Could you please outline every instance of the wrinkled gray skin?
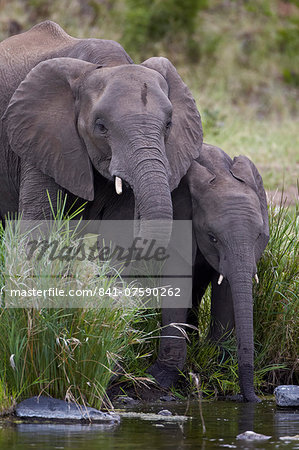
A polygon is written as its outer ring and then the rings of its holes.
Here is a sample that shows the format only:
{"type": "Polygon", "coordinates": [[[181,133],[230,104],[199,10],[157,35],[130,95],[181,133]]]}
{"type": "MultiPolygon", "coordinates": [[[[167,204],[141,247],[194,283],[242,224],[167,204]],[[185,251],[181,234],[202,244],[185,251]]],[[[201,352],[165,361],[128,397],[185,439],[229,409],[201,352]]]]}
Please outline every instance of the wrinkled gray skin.
{"type": "MultiPolygon", "coordinates": [[[[257,272],[257,263],[267,244],[269,236],[267,205],[262,179],[253,163],[245,156],[237,157],[233,160],[219,148],[204,144],[199,158],[191,166],[187,174],[173,194],[174,218],[188,218],[189,211],[192,207],[192,218],[197,250],[194,266],[193,281],[193,314],[189,314],[187,319],[187,310],[163,309],[163,327],[173,322],[197,324],[197,308],[208,285],[212,283],[212,294],[210,338],[217,342],[235,328],[238,348],[239,382],[244,401],[255,402],[260,401],[254,392],[253,381],[254,362],[252,279],[257,272]],[[219,274],[224,276],[222,283],[218,285],[219,274]]],[[[175,381],[178,375],[177,369],[182,370],[186,353],[186,343],[184,339],[171,339],[163,336],[179,336],[179,332],[174,327],[165,327],[162,333],[159,358],[150,371],[165,388],[175,381]]]]}
{"type": "Polygon", "coordinates": [[[78,197],[89,202],[86,211],[86,218],[92,218],[95,210],[100,216],[106,200],[105,190],[101,192],[102,181],[100,174],[108,181],[117,176],[129,184],[135,195],[135,216],[141,219],[139,236],[161,239],[161,229],[155,229],[155,221],[149,223],[147,219],[164,219],[170,224],[163,237],[167,242],[171,230],[172,210],[171,191],[176,188],[188,169],[192,160],[198,156],[202,145],[202,132],[200,116],[190,92],[170,62],[164,58],[151,58],[140,65],[134,65],[122,47],[117,42],[94,39],[76,39],[69,36],[55,23],[48,21],[36,26],[27,32],[7,39],[0,44],[0,118],[3,114],[0,132],[0,219],[10,212],[23,212],[23,219],[42,219],[51,217],[47,189],[54,207],[58,190],[68,193],[69,205],[78,197]]]}

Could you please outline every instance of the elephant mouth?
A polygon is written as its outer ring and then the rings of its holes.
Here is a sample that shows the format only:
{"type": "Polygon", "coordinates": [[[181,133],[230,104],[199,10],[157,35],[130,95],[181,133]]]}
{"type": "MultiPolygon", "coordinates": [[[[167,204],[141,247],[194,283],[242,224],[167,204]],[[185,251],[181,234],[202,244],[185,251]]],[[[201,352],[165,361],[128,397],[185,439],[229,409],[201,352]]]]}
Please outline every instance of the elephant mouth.
{"type": "Polygon", "coordinates": [[[127,182],[123,175],[119,174],[117,175],[115,174],[111,175],[111,176],[114,183],[114,187],[116,194],[120,195],[124,193],[124,191],[128,190],[132,190],[132,187],[128,181],[127,182]]]}
{"type": "MultiPolygon", "coordinates": [[[[225,277],[224,276],[221,272],[219,275],[219,277],[217,283],[219,285],[221,285],[225,277]]],[[[252,279],[253,277],[257,285],[258,283],[259,285],[259,280],[258,275],[256,272],[253,276],[252,274],[252,279]]]]}

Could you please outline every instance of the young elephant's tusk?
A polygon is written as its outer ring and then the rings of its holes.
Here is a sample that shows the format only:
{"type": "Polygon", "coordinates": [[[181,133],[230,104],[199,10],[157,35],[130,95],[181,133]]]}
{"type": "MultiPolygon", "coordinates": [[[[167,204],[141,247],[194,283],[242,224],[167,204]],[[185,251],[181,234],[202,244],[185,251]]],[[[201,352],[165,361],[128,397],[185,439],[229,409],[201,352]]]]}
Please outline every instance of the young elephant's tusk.
{"type": "Polygon", "coordinates": [[[223,276],[221,273],[219,276],[218,283],[218,285],[221,285],[222,282],[224,277],[223,276]]]}
{"type": "Polygon", "coordinates": [[[259,284],[259,279],[257,274],[256,273],[254,277],[255,279],[257,284],[259,284]]]}
{"type": "Polygon", "coordinates": [[[118,195],[122,194],[122,179],[116,176],[115,179],[115,188],[116,192],[118,195]]]}

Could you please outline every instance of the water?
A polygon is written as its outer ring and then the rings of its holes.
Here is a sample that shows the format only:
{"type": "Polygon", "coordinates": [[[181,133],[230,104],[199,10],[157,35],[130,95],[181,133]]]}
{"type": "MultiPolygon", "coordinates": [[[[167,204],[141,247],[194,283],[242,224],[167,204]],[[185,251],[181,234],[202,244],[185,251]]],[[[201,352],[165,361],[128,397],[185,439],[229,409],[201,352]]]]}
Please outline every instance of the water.
{"type": "MultiPolygon", "coordinates": [[[[0,450],[13,449],[31,450],[36,449],[76,449],[93,450],[102,448],[106,450],[115,449],[201,449],[205,450],[226,448],[259,449],[299,449],[299,441],[281,441],[278,437],[299,435],[299,410],[279,410],[273,402],[267,401],[257,405],[247,404],[238,404],[227,402],[203,402],[203,411],[207,433],[203,436],[197,403],[192,403],[187,414],[193,418],[181,424],[162,422],[154,420],[143,420],[139,418],[123,418],[120,425],[109,429],[103,428],[99,425],[86,425],[40,424],[16,423],[12,425],[3,420],[0,424],[0,450]],[[248,442],[235,440],[237,435],[248,430],[253,430],[257,433],[273,436],[270,440],[265,442],[248,442]]],[[[186,404],[161,403],[139,407],[139,411],[154,413],[166,408],[177,414],[184,415],[186,411],[186,404]]]]}

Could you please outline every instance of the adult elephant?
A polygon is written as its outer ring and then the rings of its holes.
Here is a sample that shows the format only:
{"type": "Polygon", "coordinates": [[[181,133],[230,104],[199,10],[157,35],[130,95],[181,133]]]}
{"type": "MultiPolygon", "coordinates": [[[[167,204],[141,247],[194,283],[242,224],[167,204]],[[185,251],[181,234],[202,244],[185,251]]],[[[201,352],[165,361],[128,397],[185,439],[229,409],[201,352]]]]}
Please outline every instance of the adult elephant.
{"type": "MultiPolygon", "coordinates": [[[[115,179],[118,192],[122,190],[122,180],[129,184],[133,190],[135,199],[135,217],[141,218],[139,235],[161,239],[161,229],[155,226],[155,219],[162,219],[171,224],[172,214],[171,191],[177,186],[189,167],[192,160],[199,155],[202,143],[201,119],[191,94],[170,62],[164,58],[151,58],[140,65],[135,65],[121,46],[115,42],[95,39],[76,39],[68,35],[55,23],[46,21],[26,32],[3,41],[0,46],[0,113],[3,117],[1,127],[0,165],[1,169],[0,212],[2,220],[8,212],[22,212],[24,219],[42,219],[51,215],[48,194],[55,206],[58,189],[66,191],[71,204],[76,197],[91,202],[101,197],[97,183],[98,173],[110,180],[115,179]]],[[[171,229],[170,225],[162,238],[167,242],[171,229]]]]}
{"type": "MultiPolygon", "coordinates": [[[[186,310],[166,310],[162,312],[165,336],[178,333],[175,328],[165,326],[172,322],[186,322],[197,325],[198,321],[198,306],[207,287],[211,283],[212,288],[211,305],[211,325],[209,335],[212,340],[218,342],[234,329],[236,330],[240,389],[244,400],[251,402],[259,401],[254,391],[253,379],[254,373],[253,309],[252,288],[252,278],[255,277],[258,283],[257,264],[269,240],[269,228],[266,196],[261,176],[253,163],[246,156],[239,156],[232,159],[219,148],[204,144],[199,158],[191,164],[187,174],[173,194],[174,212],[178,210],[181,215],[184,208],[186,212],[192,207],[192,220],[197,250],[194,263],[193,280],[193,313],[186,320],[186,310]]],[[[171,338],[167,337],[161,341],[159,359],[151,369],[151,373],[164,384],[167,379],[165,372],[169,374],[168,382],[175,376],[174,366],[181,368],[181,355],[185,355],[185,340],[180,340],[181,348],[173,353],[172,346],[178,346],[176,339],[171,342],[171,338]]]]}

